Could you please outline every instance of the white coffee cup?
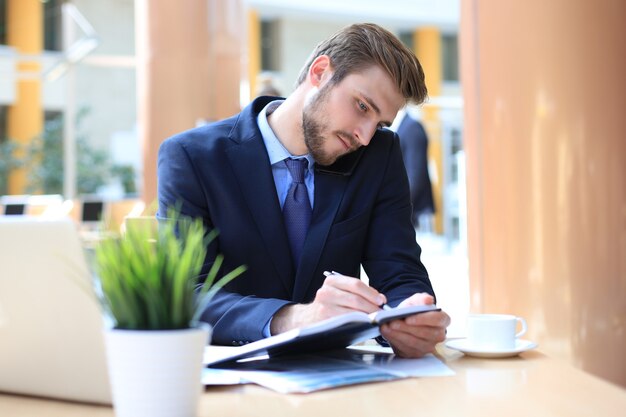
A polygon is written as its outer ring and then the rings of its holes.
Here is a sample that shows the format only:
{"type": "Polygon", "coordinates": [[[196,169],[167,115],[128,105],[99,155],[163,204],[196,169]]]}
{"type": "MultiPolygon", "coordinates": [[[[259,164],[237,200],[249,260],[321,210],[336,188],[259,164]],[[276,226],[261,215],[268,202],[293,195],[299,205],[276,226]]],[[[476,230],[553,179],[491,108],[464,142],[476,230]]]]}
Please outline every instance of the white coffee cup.
{"type": "Polygon", "coordinates": [[[516,339],[526,333],[527,327],[525,320],[523,318],[512,315],[498,314],[471,314],[468,318],[468,344],[473,348],[488,351],[502,351],[515,349],[516,343],[516,339]],[[518,323],[521,324],[522,330],[516,333],[518,323]]]}

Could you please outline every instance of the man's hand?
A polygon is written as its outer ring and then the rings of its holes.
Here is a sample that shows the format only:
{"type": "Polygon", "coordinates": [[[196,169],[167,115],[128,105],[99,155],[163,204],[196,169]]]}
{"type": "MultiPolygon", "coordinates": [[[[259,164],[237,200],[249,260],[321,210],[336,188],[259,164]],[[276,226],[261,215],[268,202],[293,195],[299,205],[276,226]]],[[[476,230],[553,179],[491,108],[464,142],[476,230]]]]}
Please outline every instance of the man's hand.
{"type": "MultiPolygon", "coordinates": [[[[434,311],[414,315],[403,319],[395,320],[381,326],[381,334],[391,345],[395,353],[400,356],[410,358],[418,358],[434,351],[436,344],[445,340],[446,329],[450,323],[450,318],[444,311],[434,311]]],[[[403,301],[399,306],[434,304],[434,299],[431,295],[424,293],[420,293],[412,296],[403,301]]]]}
{"type": "Polygon", "coordinates": [[[328,275],[322,286],[317,292],[313,302],[305,305],[299,304],[285,306],[274,315],[270,327],[271,334],[275,335],[299,327],[311,324],[328,318],[355,311],[369,313],[379,310],[381,305],[386,302],[386,297],[357,278],[349,277],[337,274],[328,275]]]}

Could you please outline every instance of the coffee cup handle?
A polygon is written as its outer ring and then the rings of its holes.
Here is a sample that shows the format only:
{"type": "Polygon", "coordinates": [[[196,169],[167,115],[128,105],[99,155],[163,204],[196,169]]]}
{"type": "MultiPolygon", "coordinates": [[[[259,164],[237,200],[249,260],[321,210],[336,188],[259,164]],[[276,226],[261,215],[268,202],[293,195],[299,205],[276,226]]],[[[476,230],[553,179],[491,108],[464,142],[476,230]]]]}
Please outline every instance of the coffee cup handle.
{"type": "Polygon", "coordinates": [[[518,338],[525,334],[527,330],[527,326],[526,322],[523,318],[519,317],[516,317],[516,320],[521,323],[522,327],[521,331],[516,334],[515,337],[518,338]]]}

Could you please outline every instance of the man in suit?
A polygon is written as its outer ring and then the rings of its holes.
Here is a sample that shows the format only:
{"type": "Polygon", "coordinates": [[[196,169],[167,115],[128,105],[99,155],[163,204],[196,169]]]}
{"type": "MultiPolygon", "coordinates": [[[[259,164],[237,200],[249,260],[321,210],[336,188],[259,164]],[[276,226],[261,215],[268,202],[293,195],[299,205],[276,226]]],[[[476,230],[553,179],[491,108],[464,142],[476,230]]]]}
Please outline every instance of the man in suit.
{"type": "MultiPolygon", "coordinates": [[[[302,69],[295,91],[286,99],[258,98],[232,118],[184,132],[165,141],[160,148],[158,162],[159,217],[165,217],[168,208],[179,204],[183,215],[202,218],[207,228],[219,230],[218,238],[209,246],[205,270],[209,268],[218,253],[224,254],[224,272],[245,263],[247,271],[229,284],[215,296],[201,318],[212,325],[214,343],[240,345],[351,311],[375,312],[386,302],[392,306],[434,303],[434,293],[420,255],[410,217],[409,187],[397,136],[387,129],[399,109],[409,100],[420,104],[427,95],[422,68],[413,54],[391,33],[371,23],[349,26],[318,45],[302,69]],[[361,263],[369,278],[370,287],[358,279],[361,263]],[[326,278],[324,271],[341,272],[326,278]]],[[[381,333],[399,355],[416,358],[434,350],[435,344],[443,340],[450,317],[443,311],[420,314],[382,326],[381,333]]]]}
{"type": "Polygon", "coordinates": [[[428,139],[422,124],[409,115],[406,111],[400,111],[403,113],[401,121],[397,129],[404,162],[408,175],[412,209],[412,219],[413,225],[417,228],[419,225],[419,219],[422,214],[433,214],[435,210],[431,183],[428,168],[428,139]]]}

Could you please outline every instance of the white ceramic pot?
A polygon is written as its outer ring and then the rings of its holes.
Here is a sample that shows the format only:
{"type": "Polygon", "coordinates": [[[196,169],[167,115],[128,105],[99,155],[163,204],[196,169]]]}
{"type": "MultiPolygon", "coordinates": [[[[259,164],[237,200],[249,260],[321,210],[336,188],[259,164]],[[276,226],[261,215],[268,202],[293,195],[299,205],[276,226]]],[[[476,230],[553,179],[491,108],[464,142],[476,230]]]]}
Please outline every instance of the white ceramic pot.
{"type": "Polygon", "coordinates": [[[201,382],[202,363],[204,348],[210,341],[211,331],[209,326],[188,329],[157,331],[148,330],[143,331],[110,329],[105,331],[105,338],[114,409],[117,417],[192,417],[197,415],[198,402],[202,387],[201,382]]]}

